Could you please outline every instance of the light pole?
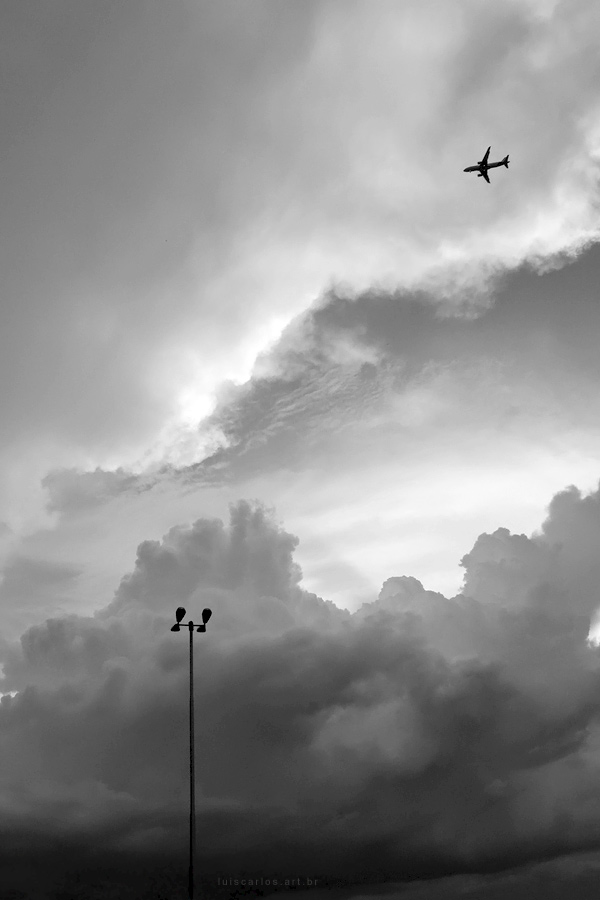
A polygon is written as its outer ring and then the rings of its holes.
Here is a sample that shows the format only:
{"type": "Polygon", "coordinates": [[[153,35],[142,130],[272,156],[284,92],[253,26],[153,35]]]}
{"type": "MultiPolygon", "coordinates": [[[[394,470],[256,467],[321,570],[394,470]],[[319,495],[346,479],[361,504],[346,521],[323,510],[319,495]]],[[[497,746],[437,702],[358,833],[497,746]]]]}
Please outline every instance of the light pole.
{"type": "MultiPolygon", "coordinates": [[[[212,614],[211,609],[205,608],[202,613],[202,625],[195,625],[191,620],[182,627],[189,627],[190,667],[190,689],[189,710],[190,732],[190,831],[189,854],[188,885],[188,892],[190,900],[194,898],[194,888],[193,869],[195,846],[195,783],[194,760],[194,710],[193,687],[193,632],[195,626],[198,632],[205,632],[207,624],[212,614]]],[[[176,632],[180,631],[180,623],[186,613],[185,608],[179,607],[176,611],[176,623],[171,627],[171,631],[176,632]]]]}

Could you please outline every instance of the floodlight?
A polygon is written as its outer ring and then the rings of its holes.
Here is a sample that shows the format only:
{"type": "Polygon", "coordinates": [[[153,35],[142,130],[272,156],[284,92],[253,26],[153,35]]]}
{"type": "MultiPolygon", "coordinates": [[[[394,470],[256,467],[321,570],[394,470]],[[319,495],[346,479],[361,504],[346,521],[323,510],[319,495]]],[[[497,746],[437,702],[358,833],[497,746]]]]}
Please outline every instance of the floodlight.
{"type": "Polygon", "coordinates": [[[174,632],[180,632],[180,626],[179,624],[185,615],[187,611],[182,607],[177,608],[175,615],[176,617],[176,624],[172,626],[170,630],[174,632]]]}
{"type": "MultiPolygon", "coordinates": [[[[190,649],[190,726],[189,732],[190,736],[190,851],[188,873],[188,897],[192,900],[194,896],[193,879],[195,837],[195,791],[194,758],[194,734],[193,669],[193,643],[192,639],[194,627],[199,632],[205,632],[207,623],[212,615],[212,611],[206,607],[202,612],[202,618],[203,624],[195,626],[191,620],[184,627],[189,627],[190,637],[189,645],[190,649]]],[[[185,607],[178,607],[175,614],[176,622],[170,630],[175,633],[180,631],[180,624],[186,613],[185,607]]]]}

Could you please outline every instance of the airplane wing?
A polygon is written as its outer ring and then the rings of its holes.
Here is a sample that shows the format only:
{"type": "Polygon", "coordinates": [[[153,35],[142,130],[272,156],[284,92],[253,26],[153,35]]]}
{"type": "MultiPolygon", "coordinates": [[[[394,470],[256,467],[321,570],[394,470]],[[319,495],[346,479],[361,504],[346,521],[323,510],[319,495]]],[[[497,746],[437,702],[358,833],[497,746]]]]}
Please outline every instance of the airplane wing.
{"type": "Polygon", "coordinates": [[[492,146],[488,147],[486,152],[483,158],[480,162],[485,165],[487,162],[491,148],[491,147],[492,146]]]}
{"type": "Polygon", "coordinates": [[[487,182],[488,183],[490,183],[489,177],[488,176],[487,171],[483,170],[482,170],[481,174],[487,182]]]}

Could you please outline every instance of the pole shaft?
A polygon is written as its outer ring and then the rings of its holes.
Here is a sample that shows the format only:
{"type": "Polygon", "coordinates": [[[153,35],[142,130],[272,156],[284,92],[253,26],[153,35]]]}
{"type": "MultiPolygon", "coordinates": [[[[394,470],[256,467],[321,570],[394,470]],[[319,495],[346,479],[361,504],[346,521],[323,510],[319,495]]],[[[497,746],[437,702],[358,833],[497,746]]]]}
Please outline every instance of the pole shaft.
{"type": "Polygon", "coordinates": [[[194,708],[193,685],[193,626],[190,622],[189,629],[190,651],[190,703],[189,708],[190,730],[190,832],[189,865],[188,887],[190,900],[194,899],[194,879],[193,874],[195,843],[195,781],[194,758],[194,708]]]}

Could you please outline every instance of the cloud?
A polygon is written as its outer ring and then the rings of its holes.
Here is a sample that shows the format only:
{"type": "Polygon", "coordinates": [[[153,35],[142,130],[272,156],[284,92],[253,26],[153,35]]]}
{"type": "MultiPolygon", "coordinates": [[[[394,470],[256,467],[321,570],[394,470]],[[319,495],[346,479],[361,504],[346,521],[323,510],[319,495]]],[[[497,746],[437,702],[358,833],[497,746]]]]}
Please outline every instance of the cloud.
{"type": "Polygon", "coordinates": [[[212,411],[220,383],[247,381],[258,354],[333,284],[346,285],[350,295],[375,287],[428,289],[445,312],[470,314],[490,305],[489,289],[499,274],[528,262],[541,268],[573,258],[597,239],[597,60],[593,3],[462,5],[434,0],[408,4],[322,1],[271,9],[269,4],[204,6],[182,5],[174,16],[136,2],[99,17],[94,3],[62,4],[55,19],[25,5],[3,12],[3,43],[14,89],[2,112],[6,190],[2,211],[7,233],[2,263],[10,309],[3,330],[0,374],[14,386],[5,403],[1,491],[6,520],[19,532],[50,524],[40,483],[51,468],[110,469],[187,464],[212,453],[220,437],[199,438],[195,424],[212,411]],[[478,145],[508,149],[514,168],[486,194],[461,171],[478,145]]]}
{"type": "Polygon", "coordinates": [[[0,601],[3,606],[3,623],[4,633],[10,633],[19,628],[24,620],[31,620],[41,606],[49,613],[63,612],[63,601],[77,588],[78,579],[81,572],[80,568],[71,564],[23,555],[18,553],[13,553],[8,555],[3,567],[0,588],[0,601]]]}
{"type": "Polygon", "coordinates": [[[48,884],[78,864],[88,890],[94,866],[123,882],[126,868],[185,870],[187,815],[187,641],[169,631],[175,606],[214,610],[207,634],[195,637],[199,859],[203,873],[311,871],[326,879],[431,876],[454,871],[481,872],[598,844],[598,650],[586,640],[599,605],[597,563],[599,494],[569,489],[555,496],[541,529],[527,537],[521,520],[576,472],[597,471],[597,307],[592,252],[572,267],[590,279],[582,287],[564,266],[597,240],[598,147],[597,24],[592,3],[381,3],[322,1],[286,7],[182,4],[175,15],[134,3],[98,16],[95,4],[64,5],[50,17],[24,3],[2,14],[2,47],[15,89],[0,114],[5,179],[2,266],[7,298],[0,356],[7,385],[1,469],[4,636],[0,641],[0,835],[9,870],[38,868],[48,884]],[[489,188],[460,169],[488,142],[511,153],[512,167],[489,188]],[[425,589],[423,570],[438,574],[462,557],[465,584],[455,597],[425,589]],[[225,525],[222,508],[232,494],[276,501],[302,545],[258,501],[234,503],[225,525]],[[366,603],[352,615],[328,602],[351,592],[366,603]],[[128,568],[137,545],[135,563],[105,607],[106,583],[128,568]],[[516,273],[500,300],[491,292],[506,271],[516,273]]]}
{"type": "Polygon", "coordinates": [[[586,487],[596,484],[596,424],[600,410],[595,387],[600,374],[593,336],[600,324],[591,284],[599,254],[591,251],[579,265],[539,278],[524,270],[507,279],[492,308],[476,318],[442,317],[417,293],[369,291],[355,298],[333,290],[322,303],[290,324],[270,351],[260,355],[251,379],[242,386],[228,385],[207,425],[223,432],[227,445],[199,463],[173,471],[173,490],[198,491],[219,487],[269,499],[304,537],[299,553],[310,588],[350,607],[357,601],[352,589],[322,576],[333,559],[341,566],[359,565],[373,590],[392,565],[404,565],[425,582],[447,592],[458,586],[456,563],[466,544],[500,517],[514,528],[531,529],[539,520],[548,495],[574,476],[586,487]]]}
{"type": "Polygon", "coordinates": [[[60,835],[65,849],[54,858],[54,871],[70,869],[69,848],[80,848],[86,861],[90,845],[114,867],[155,850],[174,867],[185,844],[187,639],[169,631],[176,605],[184,605],[195,619],[206,604],[214,610],[207,631],[195,643],[199,859],[202,872],[288,872],[299,868],[333,880],[421,877],[456,870],[480,872],[593,846],[600,829],[597,808],[599,656],[586,640],[594,602],[583,594],[597,563],[592,523],[600,492],[585,498],[573,490],[554,498],[540,533],[530,538],[501,529],[481,537],[464,559],[465,591],[452,599],[424,589],[416,578],[388,578],[377,600],[352,615],[299,588],[300,570],[292,558],[298,542],[263,505],[242,501],[231,508],[230,521],[202,519],[139,546],[135,567],[121,582],[112,601],[92,616],[57,616],[27,630],[19,642],[4,648],[2,690],[19,692],[0,701],[1,827],[12,834],[11,848],[22,856],[29,841],[50,853],[50,834],[60,835]]]}
{"type": "Polygon", "coordinates": [[[64,514],[77,513],[98,505],[128,489],[139,487],[140,479],[120,468],[114,471],[106,471],[98,467],[92,472],[78,471],[74,469],[53,470],[41,482],[47,493],[47,508],[51,513],[58,512],[64,514]]]}
{"type": "MultiPolygon", "coordinates": [[[[260,360],[246,385],[226,385],[214,414],[202,426],[223,433],[225,445],[202,462],[136,476],[126,470],[57,470],[43,480],[44,499],[55,522],[21,542],[7,535],[10,552],[75,564],[82,570],[77,594],[71,592],[69,611],[91,611],[120,578],[141,540],[159,540],[173,522],[195,519],[198,507],[208,515],[226,517],[228,503],[240,496],[261,497],[278,509],[290,528],[303,537],[295,557],[304,569],[303,586],[350,609],[373,597],[390,571],[409,571],[429,587],[449,595],[460,586],[459,560],[481,531],[494,531],[499,520],[516,532],[530,532],[539,522],[549,496],[571,480],[588,490],[597,482],[598,356],[594,337],[600,326],[599,308],[592,288],[599,252],[591,250],[578,264],[539,278],[525,269],[506,279],[492,309],[477,318],[442,318],[415,294],[390,295],[372,291],[353,299],[332,290],[320,306],[298,317],[260,360]]],[[[32,619],[25,617],[10,636],[17,637],[32,619]]],[[[40,618],[53,614],[53,608],[39,609],[40,618]]]]}

